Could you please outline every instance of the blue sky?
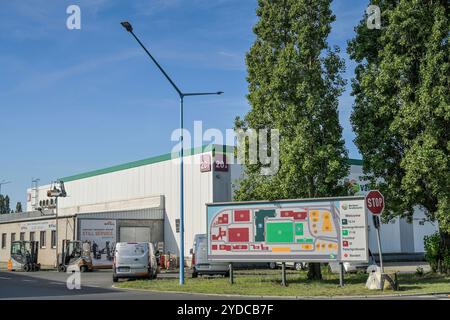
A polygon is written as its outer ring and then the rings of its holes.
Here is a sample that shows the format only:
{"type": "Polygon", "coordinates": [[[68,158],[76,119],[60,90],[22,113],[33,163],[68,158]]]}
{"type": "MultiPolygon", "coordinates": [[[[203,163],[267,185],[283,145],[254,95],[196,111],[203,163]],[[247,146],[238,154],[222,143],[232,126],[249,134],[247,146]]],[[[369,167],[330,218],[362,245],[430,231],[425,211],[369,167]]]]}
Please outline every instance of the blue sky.
{"type": "MultiPolygon", "coordinates": [[[[232,129],[234,116],[245,114],[249,109],[245,96],[247,92],[246,73],[244,58],[254,39],[252,28],[256,21],[256,0],[69,0],[26,0],[14,1],[0,0],[0,180],[7,179],[13,182],[3,187],[3,193],[9,194],[13,203],[20,201],[25,202],[26,188],[30,186],[32,177],[41,178],[41,184],[48,183],[56,178],[169,152],[174,145],[170,138],[172,131],[178,127],[178,97],[134,40],[122,28],[118,22],[125,20],[131,21],[137,34],[172,77],[183,91],[224,91],[225,95],[217,97],[186,98],[185,117],[186,128],[192,128],[194,120],[203,120],[203,128],[232,129]],[[66,9],[71,3],[81,7],[81,30],[67,30],[66,25],[66,9]]],[[[345,53],[346,43],[353,35],[353,28],[361,18],[367,5],[367,1],[355,0],[335,0],[332,7],[337,17],[328,44],[340,46],[347,65],[346,78],[350,80],[355,66],[345,53]]],[[[348,89],[340,99],[340,119],[350,157],[361,158],[352,141],[354,137],[349,121],[352,103],[349,80],[348,89]]]]}

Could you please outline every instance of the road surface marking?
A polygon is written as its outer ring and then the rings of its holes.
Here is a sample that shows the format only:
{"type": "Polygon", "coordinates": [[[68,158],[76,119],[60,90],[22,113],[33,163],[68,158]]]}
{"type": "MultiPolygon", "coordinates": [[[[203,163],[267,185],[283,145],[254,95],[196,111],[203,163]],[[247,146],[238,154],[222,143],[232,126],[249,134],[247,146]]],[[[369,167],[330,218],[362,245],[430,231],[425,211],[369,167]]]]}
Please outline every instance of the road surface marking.
{"type": "Polygon", "coordinates": [[[60,282],[49,282],[52,284],[60,285],[64,285],[66,283],[60,282]]]}
{"type": "Polygon", "coordinates": [[[38,280],[24,279],[21,281],[26,282],[35,282],[38,280]]]}
{"type": "Polygon", "coordinates": [[[4,277],[0,277],[0,279],[5,280],[9,280],[12,278],[4,277]]]}

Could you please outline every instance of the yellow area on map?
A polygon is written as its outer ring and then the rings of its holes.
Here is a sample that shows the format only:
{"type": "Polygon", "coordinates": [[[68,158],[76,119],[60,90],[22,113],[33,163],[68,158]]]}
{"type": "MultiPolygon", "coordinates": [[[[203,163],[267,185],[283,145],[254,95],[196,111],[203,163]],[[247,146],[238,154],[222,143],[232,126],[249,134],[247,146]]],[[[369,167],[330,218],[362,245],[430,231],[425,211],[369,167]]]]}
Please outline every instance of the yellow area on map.
{"type": "Polygon", "coordinates": [[[311,210],[310,213],[310,217],[311,219],[318,218],[319,216],[319,211],[317,210],[311,210]]]}
{"type": "Polygon", "coordinates": [[[332,224],[331,213],[327,211],[324,211],[322,215],[322,221],[323,219],[322,226],[322,232],[332,232],[332,224]]]}
{"type": "Polygon", "coordinates": [[[273,247],[272,250],[272,252],[289,252],[292,250],[288,247],[273,247]]]}
{"type": "Polygon", "coordinates": [[[337,244],[333,243],[326,243],[318,242],[316,245],[316,250],[319,251],[323,250],[326,251],[334,250],[338,248],[337,244]]]}
{"type": "Polygon", "coordinates": [[[313,245],[311,244],[302,244],[302,249],[307,250],[311,250],[313,249],[313,245]]]}

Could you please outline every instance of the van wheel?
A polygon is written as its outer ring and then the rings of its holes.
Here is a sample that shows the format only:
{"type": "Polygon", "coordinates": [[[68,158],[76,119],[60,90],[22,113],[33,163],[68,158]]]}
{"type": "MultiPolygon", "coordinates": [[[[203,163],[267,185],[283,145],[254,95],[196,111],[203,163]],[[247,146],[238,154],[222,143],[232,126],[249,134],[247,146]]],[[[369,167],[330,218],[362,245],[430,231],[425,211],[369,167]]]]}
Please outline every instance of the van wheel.
{"type": "Polygon", "coordinates": [[[118,277],[113,276],[113,282],[116,283],[118,282],[118,277]]]}
{"type": "Polygon", "coordinates": [[[192,278],[197,278],[198,276],[198,274],[195,270],[192,274],[192,278]]]}
{"type": "Polygon", "coordinates": [[[303,266],[302,263],[295,263],[294,266],[295,270],[299,271],[303,270],[303,266]]]}
{"type": "Polygon", "coordinates": [[[58,271],[61,272],[66,272],[66,267],[63,265],[59,265],[58,267],[58,271]]]}
{"type": "Polygon", "coordinates": [[[269,268],[272,269],[276,269],[277,268],[277,264],[274,262],[270,262],[269,264],[269,268]]]}
{"type": "Polygon", "coordinates": [[[29,264],[25,264],[23,268],[25,272],[29,272],[31,270],[31,266],[29,264]]]}

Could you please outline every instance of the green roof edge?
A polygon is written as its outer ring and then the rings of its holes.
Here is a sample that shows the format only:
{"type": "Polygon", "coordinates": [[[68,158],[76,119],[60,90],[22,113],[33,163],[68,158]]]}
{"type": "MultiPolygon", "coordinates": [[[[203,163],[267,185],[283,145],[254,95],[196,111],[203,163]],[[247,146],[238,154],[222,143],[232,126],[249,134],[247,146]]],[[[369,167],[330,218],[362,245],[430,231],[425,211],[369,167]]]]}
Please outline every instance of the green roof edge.
{"type": "MultiPolygon", "coordinates": [[[[97,170],[87,172],[75,175],[65,177],[58,179],[64,182],[68,182],[87,178],[105,174],[129,169],[152,164],[178,158],[179,157],[178,152],[172,158],[172,153],[168,153],[161,155],[113,166],[97,170]]],[[[189,149],[185,149],[185,156],[193,155],[211,151],[213,152],[232,153],[235,147],[231,146],[223,145],[212,145],[204,145],[203,146],[189,149]]],[[[363,161],[358,159],[349,159],[348,163],[351,165],[362,165],[363,161]]]]}
{"type": "MultiPolygon", "coordinates": [[[[105,168],[87,172],[70,176],[65,177],[58,179],[64,182],[68,182],[110,173],[129,169],[152,164],[178,158],[179,156],[178,151],[172,158],[172,153],[168,153],[161,155],[117,165],[105,168]]],[[[219,145],[212,145],[204,145],[203,146],[184,150],[184,155],[186,156],[198,154],[211,151],[214,152],[218,152],[229,153],[233,152],[234,148],[233,146],[219,145]]]]}

